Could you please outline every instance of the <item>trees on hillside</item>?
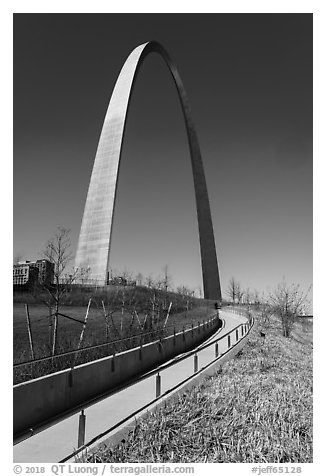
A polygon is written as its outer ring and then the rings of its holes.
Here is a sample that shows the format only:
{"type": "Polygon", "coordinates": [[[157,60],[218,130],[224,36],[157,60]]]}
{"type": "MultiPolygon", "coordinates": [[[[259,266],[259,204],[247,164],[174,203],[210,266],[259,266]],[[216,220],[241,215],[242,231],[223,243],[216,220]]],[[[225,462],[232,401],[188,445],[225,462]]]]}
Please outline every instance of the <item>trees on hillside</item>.
{"type": "Polygon", "coordinates": [[[265,298],[263,294],[260,298],[258,291],[251,292],[249,288],[242,290],[239,282],[232,277],[229,282],[226,292],[233,304],[239,304],[243,303],[248,304],[252,303],[259,312],[261,321],[265,326],[270,325],[270,318],[273,315],[279,318],[281,322],[283,336],[290,337],[294,324],[295,320],[298,315],[303,314],[308,304],[307,297],[310,291],[310,287],[305,293],[298,284],[293,284],[289,285],[284,281],[277,285],[274,291],[265,298]]]}
{"type": "Polygon", "coordinates": [[[145,277],[145,284],[149,289],[150,287],[150,289],[154,287],[154,280],[151,274],[145,277]]]}
{"type": "Polygon", "coordinates": [[[229,296],[232,301],[233,305],[237,302],[239,305],[242,301],[242,297],[243,299],[244,292],[241,288],[240,283],[236,281],[234,277],[232,277],[229,282],[228,286],[226,290],[226,294],[229,296]]]}
{"type": "Polygon", "coordinates": [[[293,284],[289,285],[283,280],[269,296],[268,302],[272,312],[281,319],[283,335],[285,337],[290,337],[291,331],[292,331],[296,316],[302,314],[307,304],[307,298],[310,288],[306,292],[302,291],[299,285],[293,284]]]}
{"type": "Polygon", "coordinates": [[[235,302],[237,294],[237,283],[234,278],[235,277],[232,277],[229,282],[228,286],[226,290],[226,293],[230,298],[233,304],[235,304],[235,302]]]}

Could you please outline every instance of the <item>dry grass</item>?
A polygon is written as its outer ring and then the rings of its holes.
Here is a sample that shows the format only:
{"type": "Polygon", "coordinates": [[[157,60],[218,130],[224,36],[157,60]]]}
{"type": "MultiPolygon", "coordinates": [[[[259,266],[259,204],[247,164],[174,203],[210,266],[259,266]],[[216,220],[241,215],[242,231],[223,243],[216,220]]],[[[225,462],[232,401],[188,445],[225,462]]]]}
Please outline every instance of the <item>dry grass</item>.
{"type": "Polygon", "coordinates": [[[222,370],[213,377],[206,379],[202,385],[196,387],[180,396],[176,401],[170,402],[138,423],[134,430],[123,443],[114,448],[99,452],[89,458],[89,462],[167,462],[254,463],[301,463],[312,462],[312,325],[303,325],[296,323],[292,339],[281,336],[281,328],[276,320],[272,320],[267,328],[260,323],[259,319],[242,353],[223,366],[222,370]],[[261,330],[267,334],[264,340],[260,335],[261,330]]]}

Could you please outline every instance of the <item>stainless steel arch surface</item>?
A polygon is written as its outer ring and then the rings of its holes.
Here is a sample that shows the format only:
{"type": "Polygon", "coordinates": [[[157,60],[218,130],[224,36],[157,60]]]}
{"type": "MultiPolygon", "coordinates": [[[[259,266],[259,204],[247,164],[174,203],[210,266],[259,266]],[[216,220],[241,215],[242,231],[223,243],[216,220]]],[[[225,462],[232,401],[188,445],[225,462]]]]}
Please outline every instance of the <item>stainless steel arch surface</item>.
{"type": "Polygon", "coordinates": [[[86,201],[80,232],[75,261],[75,268],[89,269],[86,280],[99,285],[106,285],[115,201],[120,159],[125,125],[131,93],[139,68],[147,55],[152,52],[156,52],[163,58],[169,69],[176,85],[185,121],[191,158],[197,211],[202,266],[204,298],[221,300],[220,283],[211,215],[205,177],[198,140],[192,118],[188,99],[179,74],[175,65],[162,45],[152,40],[135,48],[124,63],[114,88],[107,111],[98,145],[86,201]]]}

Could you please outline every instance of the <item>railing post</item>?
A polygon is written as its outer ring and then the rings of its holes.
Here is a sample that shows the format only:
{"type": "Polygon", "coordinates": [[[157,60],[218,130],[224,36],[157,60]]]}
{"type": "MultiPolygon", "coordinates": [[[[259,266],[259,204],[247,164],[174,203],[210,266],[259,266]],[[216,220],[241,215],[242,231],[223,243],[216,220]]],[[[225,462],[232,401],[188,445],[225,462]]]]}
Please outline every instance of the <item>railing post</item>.
{"type": "Polygon", "coordinates": [[[219,354],[218,349],[218,342],[216,342],[215,345],[215,358],[217,358],[219,354]]]}
{"type": "Polygon", "coordinates": [[[238,329],[236,329],[236,340],[237,342],[239,338],[238,333],[238,329]]]}
{"type": "Polygon", "coordinates": [[[193,323],[191,324],[192,338],[194,335],[193,323]]]}
{"type": "Polygon", "coordinates": [[[231,337],[232,336],[228,335],[228,347],[232,346],[231,345],[231,337]]]}
{"type": "Polygon", "coordinates": [[[84,414],[84,410],[81,410],[81,412],[79,416],[78,436],[78,448],[79,448],[85,444],[85,437],[86,419],[86,415],[84,414]]]}
{"type": "Polygon", "coordinates": [[[196,354],[194,354],[194,372],[195,374],[198,370],[198,355],[196,354]]]}
{"type": "Polygon", "coordinates": [[[200,323],[198,320],[198,333],[200,333],[200,323]]]}
{"type": "Polygon", "coordinates": [[[174,347],[176,344],[176,331],[174,327],[173,341],[174,347]]]}
{"type": "Polygon", "coordinates": [[[158,398],[161,394],[161,377],[159,373],[158,373],[156,377],[156,398],[158,398]]]}

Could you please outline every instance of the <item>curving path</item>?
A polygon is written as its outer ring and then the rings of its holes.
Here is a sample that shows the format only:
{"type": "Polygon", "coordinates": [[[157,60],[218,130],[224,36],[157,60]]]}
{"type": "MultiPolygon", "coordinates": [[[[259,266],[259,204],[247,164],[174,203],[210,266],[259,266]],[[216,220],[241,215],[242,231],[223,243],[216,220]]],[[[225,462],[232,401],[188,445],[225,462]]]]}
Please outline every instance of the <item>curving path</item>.
{"type": "MultiPolygon", "coordinates": [[[[99,402],[85,409],[86,421],[86,442],[103,432],[146,404],[156,398],[155,376],[151,376],[114,394],[99,402]]],[[[77,448],[77,439],[79,415],[76,414],[14,446],[14,462],[23,462],[54,463],[62,460],[77,448]]],[[[186,378],[192,375],[194,371],[194,356],[189,357],[160,372],[161,378],[161,394],[168,390],[186,378]]],[[[231,313],[221,311],[220,316],[225,322],[225,327],[206,340],[204,344],[226,334],[240,324],[247,323],[247,318],[231,313]]],[[[198,348],[198,369],[209,363],[215,356],[214,346],[201,350],[202,344],[198,348]]],[[[219,354],[227,350],[227,339],[223,339],[219,344],[219,354]]],[[[234,334],[230,342],[234,344],[234,334]]]]}

